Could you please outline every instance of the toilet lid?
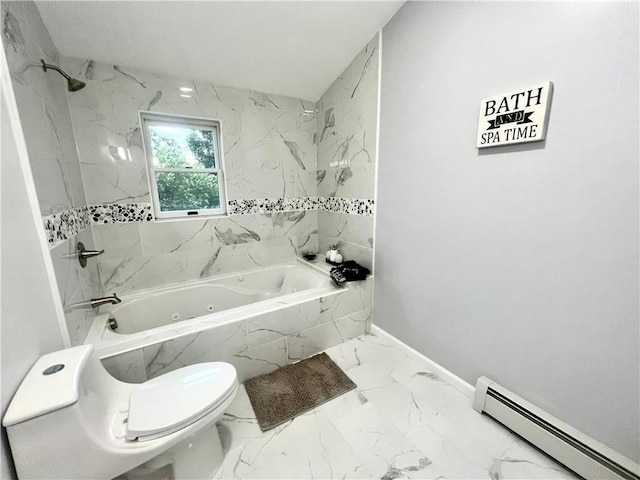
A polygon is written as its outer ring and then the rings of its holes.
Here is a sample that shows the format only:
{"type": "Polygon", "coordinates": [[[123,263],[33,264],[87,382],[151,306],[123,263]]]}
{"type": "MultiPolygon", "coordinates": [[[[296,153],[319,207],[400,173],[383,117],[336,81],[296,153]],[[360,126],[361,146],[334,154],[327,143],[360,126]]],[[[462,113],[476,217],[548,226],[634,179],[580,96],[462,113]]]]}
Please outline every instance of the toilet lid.
{"type": "Polygon", "coordinates": [[[226,399],[237,383],[236,369],[231,364],[220,362],[209,362],[187,366],[165,374],[142,384],[134,390],[130,397],[127,427],[127,439],[132,440],[142,437],[152,436],[156,438],[174,432],[191,424],[226,399]]]}

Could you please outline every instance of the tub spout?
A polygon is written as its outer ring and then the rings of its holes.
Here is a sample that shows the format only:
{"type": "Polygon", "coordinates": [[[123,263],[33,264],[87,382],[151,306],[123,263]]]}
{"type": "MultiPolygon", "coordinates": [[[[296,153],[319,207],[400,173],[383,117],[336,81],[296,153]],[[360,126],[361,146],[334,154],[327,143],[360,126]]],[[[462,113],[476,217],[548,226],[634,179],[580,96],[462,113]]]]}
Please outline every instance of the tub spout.
{"type": "Polygon", "coordinates": [[[121,303],[121,299],[117,297],[116,293],[115,293],[111,296],[104,297],[98,298],[94,298],[90,300],[90,304],[92,308],[97,308],[103,305],[108,304],[117,304],[121,303]]]}

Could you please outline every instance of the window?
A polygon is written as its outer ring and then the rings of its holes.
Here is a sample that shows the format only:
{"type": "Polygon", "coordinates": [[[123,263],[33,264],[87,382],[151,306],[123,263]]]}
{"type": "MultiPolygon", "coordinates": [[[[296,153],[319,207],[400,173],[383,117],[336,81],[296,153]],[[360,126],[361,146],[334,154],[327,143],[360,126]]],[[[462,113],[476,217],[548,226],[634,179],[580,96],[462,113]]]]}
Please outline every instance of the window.
{"type": "Polygon", "coordinates": [[[163,218],[187,216],[220,215],[226,213],[226,205],[224,187],[224,176],[220,143],[220,121],[147,112],[140,112],[151,194],[156,218],[163,218]]]}

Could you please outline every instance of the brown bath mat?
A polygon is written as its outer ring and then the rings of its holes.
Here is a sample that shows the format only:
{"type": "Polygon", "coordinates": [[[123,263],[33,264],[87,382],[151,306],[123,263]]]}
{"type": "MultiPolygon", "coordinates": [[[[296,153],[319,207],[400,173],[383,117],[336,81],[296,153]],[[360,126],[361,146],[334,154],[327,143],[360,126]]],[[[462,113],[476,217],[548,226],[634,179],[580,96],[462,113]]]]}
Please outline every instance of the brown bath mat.
{"type": "Polygon", "coordinates": [[[325,352],[296,363],[284,367],[272,373],[258,376],[248,380],[244,384],[259,425],[262,431],[266,431],[283,423],[357,387],[325,352]]]}

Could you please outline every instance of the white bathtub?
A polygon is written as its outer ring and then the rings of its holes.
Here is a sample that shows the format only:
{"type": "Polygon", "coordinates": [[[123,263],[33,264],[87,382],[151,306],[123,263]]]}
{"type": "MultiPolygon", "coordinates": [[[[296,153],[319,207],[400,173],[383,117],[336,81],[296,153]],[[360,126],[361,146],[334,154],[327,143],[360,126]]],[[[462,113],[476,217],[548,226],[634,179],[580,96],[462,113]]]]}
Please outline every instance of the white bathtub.
{"type": "Polygon", "coordinates": [[[99,356],[105,358],[136,350],[165,341],[208,330],[314,300],[343,293],[344,289],[335,288],[326,273],[316,269],[303,262],[210,278],[196,282],[169,286],[142,291],[122,296],[122,303],[112,306],[102,307],[84,343],[93,344],[99,356]],[[109,318],[115,318],[118,325],[117,331],[112,331],[108,326],[109,318]]]}

